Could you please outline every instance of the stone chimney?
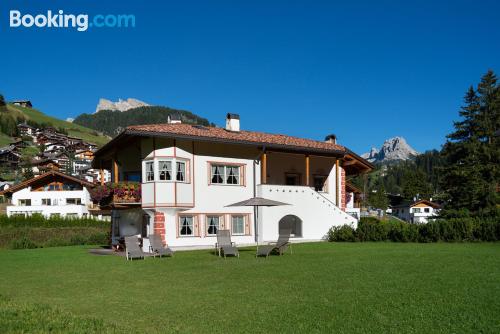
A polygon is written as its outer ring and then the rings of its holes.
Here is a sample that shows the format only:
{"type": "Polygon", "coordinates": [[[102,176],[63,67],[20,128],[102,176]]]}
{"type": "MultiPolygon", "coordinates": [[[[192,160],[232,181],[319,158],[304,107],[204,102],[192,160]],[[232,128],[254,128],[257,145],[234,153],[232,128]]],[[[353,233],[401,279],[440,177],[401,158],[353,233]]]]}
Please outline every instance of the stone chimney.
{"type": "Polygon", "coordinates": [[[337,143],[336,136],[337,135],[331,134],[330,134],[325,137],[325,142],[333,144],[336,144],[337,143]]]}
{"type": "Polygon", "coordinates": [[[237,114],[228,113],[226,117],[226,130],[235,132],[239,132],[240,130],[240,116],[237,114]]]}
{"type": "Polygon", "coordinates": [[[182,123],[181,116],[180,114],[176,113],[168,115],[167,120],[168,124],[178,124],[182,123]]]}

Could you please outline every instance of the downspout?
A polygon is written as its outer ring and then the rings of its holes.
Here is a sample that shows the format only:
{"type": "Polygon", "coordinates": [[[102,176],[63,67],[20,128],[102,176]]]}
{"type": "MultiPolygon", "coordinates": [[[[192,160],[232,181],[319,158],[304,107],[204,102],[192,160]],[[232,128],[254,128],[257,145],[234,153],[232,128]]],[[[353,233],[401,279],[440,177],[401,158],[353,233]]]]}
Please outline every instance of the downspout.
{"type": "MultiPolygon", "coordinates": [[[[253,197],[256,197],[256,164],[260,162],[259,161],[262,155],[265,151],[265,146],[264,146],[258,156],[254,159],[253,160],[253,197]]],[[[256,243],[258,244],[258,237],[257,233],[258,229],[258,209],[255,205],[254,208],[254,238],[256,243]]]]}

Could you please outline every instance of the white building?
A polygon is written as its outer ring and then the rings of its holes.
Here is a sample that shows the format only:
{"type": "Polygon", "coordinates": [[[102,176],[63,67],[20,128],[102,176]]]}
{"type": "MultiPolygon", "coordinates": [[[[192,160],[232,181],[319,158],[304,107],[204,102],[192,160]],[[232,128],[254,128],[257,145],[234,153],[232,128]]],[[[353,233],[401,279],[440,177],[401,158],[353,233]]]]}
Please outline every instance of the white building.
{"type": "MultiPolygon", "coordinates": [[[[130,183],[137,181],[142,185],[140,199],[121,191],[120,197],[114,196],[108,207],[113,210],[113,243],[128,235],[142,235],[145,249],[148,245],[147,236],[154,233],[160,234],[165,242],[172,246],[202,246],[215,245],[217,229],[230,229],[233,241],[240,245],[276,240],[280,229],[287,227],[292,229],[293,240],[322,240],[331,226],[347,224],[356,225],[358,220],[347,212],[346,178],[371,171],[372,165],[346,148],[337,144],[334,136],[328,136],[324,142],[287,136],[240,130],[239,115],[227,114],[226,129],[183,124],[178,120],[174,123],[137,126],[131,126],[95,153],[93,167],[109,169],[114,183],[130,183]],[[258,209],[258,222],[254,221],[255,213],[253,207],[226,207],[229,205],[255,196],[280,201],[291,205],[258,209]]],[[[354,201],[348,205],[354,209],[354,201]]]]}
{"type": "Polygon", "coordinates": [[[413,203],[404,204],[395,206],[392,207],[392,214],[397,217],[408,222],[413,223],[419,224],[423,223],[427,223],[429,218],[437,215],[440,209],[440,205],[436,203],[426,200],[420,200],[413,203]]]}
{"type": "Polygon", "coordinates": [[[89,215],[89,210],[92,206],[88,189],[95,185],[56,171],[50,171],[39,176],[13,186],[0,193],[11,198],[11,205],[7,206],[7,214],[9,217],[15,215],[21,215],[28,216],[34,214],[41,214],[48,218],[56,216],[70,218],[85,217],[89,215]]]}

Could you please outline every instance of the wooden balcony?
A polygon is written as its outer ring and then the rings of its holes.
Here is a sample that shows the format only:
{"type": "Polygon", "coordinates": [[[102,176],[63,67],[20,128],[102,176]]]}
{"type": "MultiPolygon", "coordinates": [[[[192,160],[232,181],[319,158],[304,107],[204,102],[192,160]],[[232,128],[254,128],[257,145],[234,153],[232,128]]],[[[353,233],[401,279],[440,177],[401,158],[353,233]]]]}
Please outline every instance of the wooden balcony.
{"type": "Polygon", "coordinates": [[[116,208],[121,207],[125,207],[137,205],[141,205],[141,184],[137,182],[119,182],[117,183],[108,183],[103,185],[99,185],[90,191],[90,194],[93,202],[98,204],[102,208],[112,207],[116,208]]]}

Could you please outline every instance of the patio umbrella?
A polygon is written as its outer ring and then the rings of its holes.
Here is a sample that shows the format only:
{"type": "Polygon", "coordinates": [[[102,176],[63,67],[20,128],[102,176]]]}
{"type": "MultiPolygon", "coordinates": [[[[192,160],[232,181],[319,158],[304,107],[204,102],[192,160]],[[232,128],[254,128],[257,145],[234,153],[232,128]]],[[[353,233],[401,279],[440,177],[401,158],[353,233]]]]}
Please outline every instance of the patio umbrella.
{"type": "Polygon", "coordinates": [[[249,206],[254,207],[255,219],[254,224],[255,236],[255,240],[258,245],[258,210],[255,210],[259,207],[271,207],[276,206],[291,205],[289,204],[260,197],[254,197],[240,202],[239,202],[228,205],[226,207],[249,206]]]}

